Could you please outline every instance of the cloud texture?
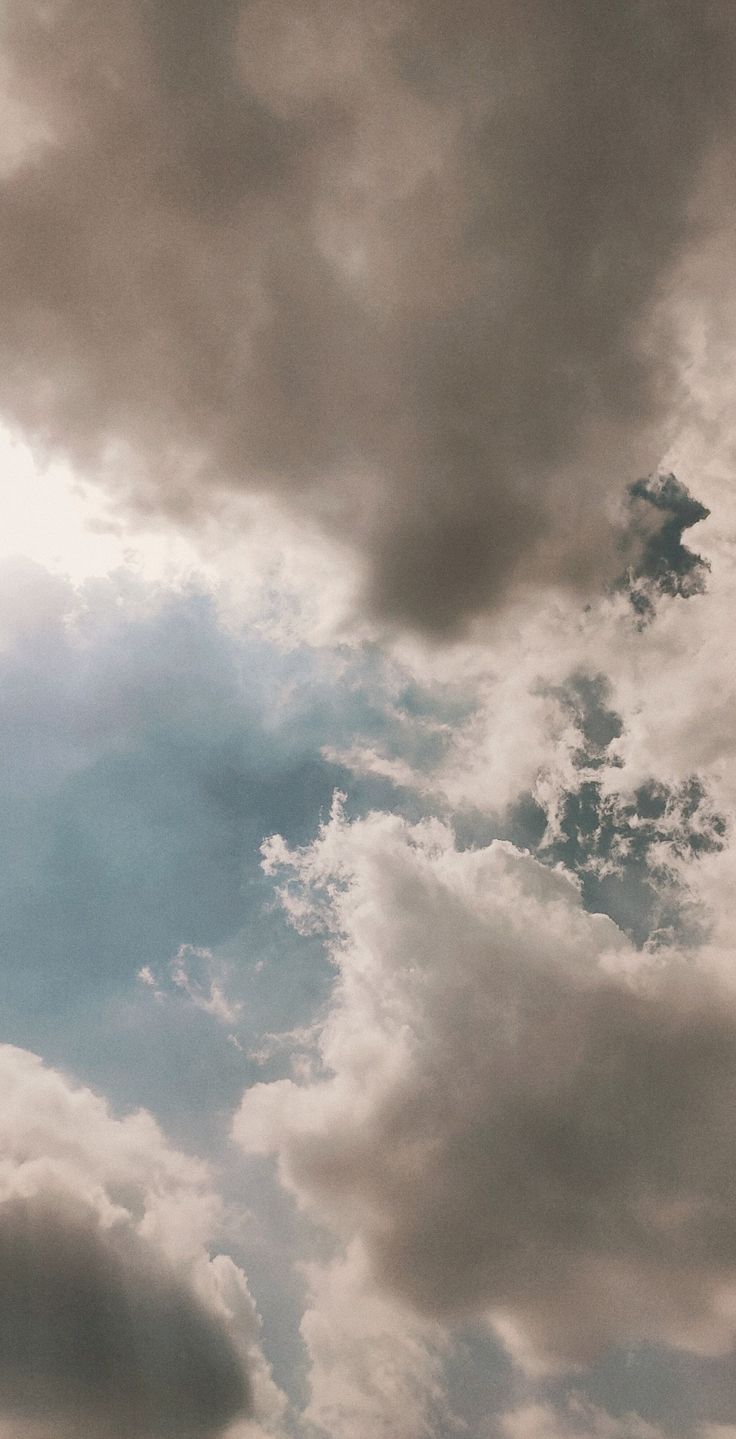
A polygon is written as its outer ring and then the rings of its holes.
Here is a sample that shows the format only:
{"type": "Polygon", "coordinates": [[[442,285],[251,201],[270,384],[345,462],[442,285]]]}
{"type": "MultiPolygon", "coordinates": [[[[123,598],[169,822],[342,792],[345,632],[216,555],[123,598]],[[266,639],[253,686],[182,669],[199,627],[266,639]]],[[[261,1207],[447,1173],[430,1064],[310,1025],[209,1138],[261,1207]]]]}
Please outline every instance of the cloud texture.
{"type": "Polygon", "coordinates": [[[310,1400],[301,1417],[304,1423],[317,1426],[332,1439],[381,1439],[390,1434],[399,1439],[414,1439],[434,1433],[447,1417],[442,1361],[446,1347],[440,1328],[407,1313],[405,1308],[377,1290],[360,1244],[354,1244],[346,1254],[325,1265],[313,1264],[308,1267],[309,1298],[300,1327],[310,1361],[309,1376],[310,1400]]]}
{"type": "Polygon", "coordinates": [[[0,17],[0,423],[60,463],[69,527],[39,549],[54,566],[124,568],[81,588],[25,562],[0,565],[0,943],[5,1034],[102,1084],[126,1119],[23,1048],[0,1047],[0,1439],[407,1439],[733,1439],[736,1260],[735,744],[733,502],[713,466],[733,471],[730,346],[736,17],[721,0],[5,0],[0,17]],[[313,839],[315,816],[350,771],[356,780],[313,839]],[[276,1385],[242,1263],[256,1280],[276,1385]],[[151,1114],[218,1169],[174,1149],[151,1114]],[[84,527],[115,533],[96,559],[84,527]],[[135,580],[132,544],[157,579],[135,580]],[[71,516],[73,487],[99,487],[71,516]]]}
{"type": "Polygon", "coordinates": [[[169,1148],[152,1118],[143,1111],[118,1121],[92,1092],[75,1086],[26,1051],[0,1046],[0,1080],[4,1099],[0,1119],[0,1431],[67,1439],[80,1434],[96,1439],[212,1439],[256,1410],[278,1412],[278,1396],[258,1350],[257,1321],[244,1276],[224,1254],[211,1261],[207,1250],[222,1219],[207,1167],[169,1148]]]}
{"type": "Polygon", "coordinates": [[[589,1363],[611,1344],[677,1343],[701,1352],[725,1352],[735,1337],[736,1241],[730,1183],[735,1154],[736,1008],[735,995],[701,964],[635,952],[610,920],[583,911],[574,881],[502,842],[474,851],[456,851],[450,833],[435,821],[412,828],[396,817],[378,816],[347,826],[337,814],[310,849],[291,854],[275,841],[266,853],[270,865],[287,865],[284,901],[296,924],[327,927],[339,973],[312,1078],[253,1087],[244,1097],[234,1132],[247,1149],[276,1151],[285,1183],[343,1238],[360,1238],[379,1284],[425,1316],[448,1320],[467,1314],[487,1315],[514,1354],[533,1369],[589,1363]]]}
{"type": "Polygon", "coordinates": [[[450,631],[526,577],[579,584],[615,568],[610,502],[622,483],[656,464],[675,375],[655,308],[685,242],[702,163],[731,124],[733,19],[728,6],[696,0],[623,0],[618,4],[424,0],[366,6],[322,0],[123,1],[8,1],[1,22],[8,111],[0,188],[0,410],[90,471],[114,473],[138,506],[192,518],[217,507],[225,490],[274,491],[358,548],[374,613],[433,632],[450,631]]]}

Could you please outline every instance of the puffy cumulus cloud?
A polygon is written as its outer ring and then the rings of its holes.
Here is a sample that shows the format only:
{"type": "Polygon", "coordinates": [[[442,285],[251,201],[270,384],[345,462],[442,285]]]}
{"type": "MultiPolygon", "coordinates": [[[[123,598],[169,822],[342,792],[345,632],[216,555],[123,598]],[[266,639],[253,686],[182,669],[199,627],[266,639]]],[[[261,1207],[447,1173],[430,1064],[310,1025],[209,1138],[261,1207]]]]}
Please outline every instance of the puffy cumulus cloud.
{"type": "Polygon", "coordinates": [[[627,0],[613,8],[572,0],[560,5],[403,0],[369,7],[332,0],[218,0],[206,9],[186,0],[89,5],[86,0],[10,1],[3,11],[2,49],[10,108],[0,184],[1,409],[41,445],[61,450],[91,472],[113,474],[138,507],[201,520],[233,489],[269,490],[352,545],[374,614],[435,633],[451,631],[524,579],[583,583],[615,564],[610,502],[622,482],[657,463],[675,371],[658,304],[688,236],[703,160],[731,134],[734,17],[719,0],[627,0]]]}
{"type": "Polygon", "coordinates": [[[3,1106],[0,1118],[0,1432],[37,1439],[70,1439],[81,1432],[93,1439],[169,1439],[213,1439],[237,1424],[243,1437],[260,1435],[262,1421],[275,1433],[284,1404],[260,1354],[257,1317],[244,1275],[225,1254],[210,1260],[207,1246],[216,1238],[221,1206],[205,1166],[169,1148],[152,1118],[143,1111],[117,1120],[98,1097],[44,1066],[35,1055],[6,1045],[0,1048],[3,1106]]]}
{"type": "Polygon", "coordinates": [[[235,1354],[220,1326],[182,1285],[151,1263],[150,1250],[113,1231],[102,1238],[97,1224],[53,1201],[24,1198],[5,1201],[0,1212],[0,1275],[2,1279],[2,1360],[0,1372],[5,1413],[59,1414],[86,1431],[124,1436],[130,1433],[200,1435],[222,1431],[225,1422],[245,1406],[246,1390],[235,1354]]]}
{"type": "Polygon", "coordinates": [[[353,1243],[344,1255],[327,1264],[310,1264],[306,1269],[309,1285],[308,1303],[300,1328],[308,1352],[310,1397],[301,1417],[304,1425],[316,1427],[332,1439],[383,1439],[390,1434],[399,1439],[422,1439],[435,1434],[447,1415],[442,1362],[447,1345],[438,1326],[421,1320],[377,1290],[360,1244],[353,1243]]]}
{"type": "Polygon", "coordinates": [[[424,1316],[446,1321],[468,1314],[486,1315],[512,1352],[532,1370],[586,1363],[609,1346],[645,1340],[689,1347],[696,1352],[724,1352],[736,1336],[736,1243],[731,1188],[736,1142],[732,1113],[736,1081],[736,995],[705,962],[635,952],[610,920],[583,911],[574,881],[505,843],[459,852],[449,831],[437,821],[414,826],[385,814],[347,825],[337,810],[312,846],[294,853],[275,840],[265,851],[270,868],[284,871],[283,897],[296,924],[327,928],[338,974],[311,1073],[246,1090],[233,1132],[246,1150],[277,1153],[284,1185],[340,1235],[363,1243],[377,1283],[424,1316]]]}

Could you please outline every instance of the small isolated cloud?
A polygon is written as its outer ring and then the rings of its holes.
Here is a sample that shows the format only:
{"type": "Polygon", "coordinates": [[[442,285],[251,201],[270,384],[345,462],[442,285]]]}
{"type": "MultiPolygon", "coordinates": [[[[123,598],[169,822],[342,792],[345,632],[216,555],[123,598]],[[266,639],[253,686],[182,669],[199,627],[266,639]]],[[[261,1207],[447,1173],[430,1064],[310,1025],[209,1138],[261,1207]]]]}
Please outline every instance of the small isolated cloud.
{"type": "Polygon", "coordinates": [[[227,997],[224,988],[226,977],[224,970],[210,950],[184,943],[179,949],[170,966],[171,981],[175,988],[184,993],[193,1005],[221,1023],[231,1025],[236,1023],[242,1010],[241,1002],[227,997]]]}
{"type": "Polygon", "coordinates": [[[292,889],[326,929],[338,975],[320,1039],[321,1077],[256,1085],[244,1094],[233,1132],[246,1150],[277,1153],[283,1183],[342,1238],[361,1241],[378,1285],[426,1318],[448,1321],[469,1314],[487,1317],[513,1353],[532,1370],[584,1364],[612,1345],[646,1340],[723,1353],[736,1337],[736,1231],[731,1178],[736,1157],[736,995],[705,964],[635,951],[610,919],[583,910],[576,882],[505,843],[458,852],[451,833],[436,820],[416,826],[379,813],[349,825],[337,811],[312,846],[292,853],[275,846],[292,889]]]}
{"type": "MultiPolygon", "coordinates": [[[[154,999],[160,1003],[177,996],[218,1023],[227,1026],[237,1025],[244,1007],[240,1000],[229,997],[226,990],[230,976],[228,966],[209,949],[189,944],[181,944],[163,976],[157,977],[150,965],[143,966],[135,976],[143,986],[151,991],[154,999]]],[[[237,1044],[236,1036],[230,1034],[229,1039],[237,1044]]]]}
{"type": "Polygon", "coordinates": [[[131,1439],[215,1439],[237,1421],[258,1423],[260,1411],[276,1413],[275,1389],[260,1355],[256,1316],[243,1274],[225,1255],[211,1261],[207,1250],[220,1225],[220,1204],[205,1166],[169,1148],[152,1118],[142,1112],[117,1120],[91,1091],[76,1087],[25,1050],[0,1047],[0,1080],[4,1100],[0,1117],[0,1431],[41,1439],[131,1439]]]}

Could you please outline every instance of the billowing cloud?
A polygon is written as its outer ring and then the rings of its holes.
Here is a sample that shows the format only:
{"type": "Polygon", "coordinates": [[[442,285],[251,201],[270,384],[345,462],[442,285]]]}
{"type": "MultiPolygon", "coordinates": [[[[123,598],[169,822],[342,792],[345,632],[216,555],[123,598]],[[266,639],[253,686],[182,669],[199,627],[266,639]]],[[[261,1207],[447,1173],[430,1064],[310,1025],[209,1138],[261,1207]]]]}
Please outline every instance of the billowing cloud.
{"type": "Polygon", "coordinates": [[[586,1363],[611,1345],[648,1341],[683,1345],[699,1352],[725,1352],[736,1336],[736,1243],[731,1180],[736,1149],[732,1112],[736,1080],[736,995],[707,962],[634,951],[610,919],[583,911],[575,882],[504,843],[460,852],[447,829],[436,821],[413,827],[385,814],[347,825],[337,811],[312,847],[293,853],[276,840],[266,850],[268,866],[284,870],[283,901],[296,924],[327,928],[338,975],[312,1073],[247,1090],[234,1128],[246,1149],[277,1152],[283,1182],[344,1239],[360,1238],[377,1282],[420,1314],[447,1321],[467,1314],[486,1315],[515,1355],[533,1369],[586,1363]]]}
{"type": "Polygon", "coordinates": [[[4,1412],[39,1418],[55,1413],[89,1433],[126,1437],[133,1431],[157,1439],[165,1434],[189,1439],[218,1432],[248,1404],[248,1391],[240,1363],[222,1324],[164,1268],[154,1265],[148,1246],[136,1245],[130,1233],[119,1234],[114,1226],[106,1235],[86,1213],[74,1213],[56,1198],[6,1200],[0,1207],[0,1382],[4,1412]]]}
{"type": "Polygon", "coordinates": [[[256,1317],[243,1275],[224,1254],[211,1261],[206,1247],[217,1237],[221,1206],[205,1166],[169,1148],[151,1117],[142,1112],[117,1120],[91,1091],[76,1087],[25,1050],[0,1047],[3,1106],[0,1118],[0,1431],[70,1439],[81,1432],[95,1439],[215,1439],[235,1421],[248,1422],[260,1413],[278,1414],[278,1394],[260,1355],[256,1317]]]}
{"type": "Polygon", "coordinates": [[[526,578],[585,584],[616,564],[609,502],[621,485],[656,464],[675,374],[657,306],[688,235],[703,160],[730,129],[734,25],[728,7],[693,0],[627,0],[613,8],[572,0],[559,4],[429,0],[368,7],[331,0],[219,0],[205,8],[186,0],[89,5],[80,0],[6,4],[1,35],[8,115],[0,184],[0,407],[7,417],[93,473],[115,474],[137,506],[190,517],[217,510],[226,492],[268,489],[356,546],[374,613],[433,632],[449,631],[526,578]]]}
{"type": "Polygon", "coordinates": [[[310,1397],[301,1419],[308,1426],[314,1425],[331,1439],[382,1439],[390,1433],[398,1439],[427,1439],[447,1417],[442,1360],[447,1346],[439,1326],[419,1319],[376,1288],[360,1245],[354,1243],[346,1254],[329,1263],[308,1265],[309,1298],[300,1327],[310,1361],[309,1375],[310,1397]]]}

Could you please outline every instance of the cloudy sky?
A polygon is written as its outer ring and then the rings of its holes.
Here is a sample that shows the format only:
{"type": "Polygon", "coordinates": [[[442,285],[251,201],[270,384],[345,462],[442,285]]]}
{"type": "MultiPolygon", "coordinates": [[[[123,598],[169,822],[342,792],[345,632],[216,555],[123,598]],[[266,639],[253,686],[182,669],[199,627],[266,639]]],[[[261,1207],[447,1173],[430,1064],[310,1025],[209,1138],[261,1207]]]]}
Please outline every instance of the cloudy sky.
{"type": "Polygon", "coordinates": [[[727,0],[1,0],[0,38],[0,1439],[736,1439],[736,416],[729,387],[736,357],[736,8],[727,0]]]}

